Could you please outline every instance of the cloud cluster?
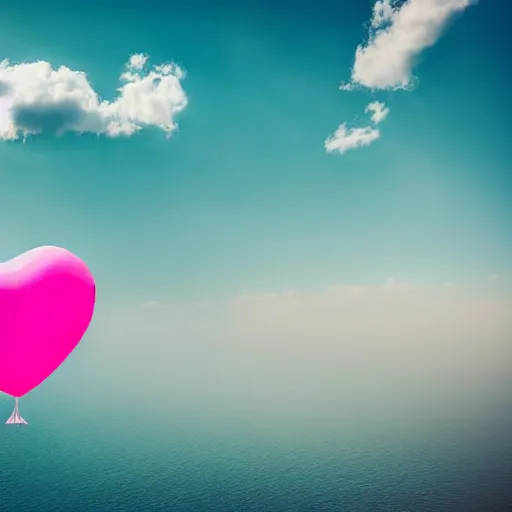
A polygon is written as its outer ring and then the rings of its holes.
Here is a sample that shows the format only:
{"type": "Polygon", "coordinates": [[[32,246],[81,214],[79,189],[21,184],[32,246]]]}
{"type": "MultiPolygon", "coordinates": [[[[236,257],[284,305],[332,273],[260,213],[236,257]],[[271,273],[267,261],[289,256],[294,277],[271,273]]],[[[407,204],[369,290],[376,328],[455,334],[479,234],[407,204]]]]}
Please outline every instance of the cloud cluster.
{"type": "Polygon", "coordinates": [[[367,105],[365,112],[371,114],[371,120],[375,126],[368,126],[348,129],[346,123],[341,124],[333,134],[325,142],[325,149],[329,152],[337,152],[342,154],[349,150],[358,148],[368,146],[380,137],[380,130],[374,127],[386,118],[390,111],[383,102],[374,101],[367,105]]]}
{"type": "Polygon", "coordinates": [[[54,70],[50,63],[43,61],[13,64],[6,60],[0,62],[0,140],[14,140],[44,133],[59,135],[70,132],[103,134],[109,136],[129,136],[142,129],[151,126],[159,128],[169,135],[177,128],[175,116],[187,106],[187,97],[181,83],[184,73],[180,67],[172,63],[154,66],[146,70],[148,56],[141,54],[131,56],[120,78],[121,82],[116,100],[110,101],[101,100],[90,84],[85,73],[62,66],[54,70]]]}
{"type": "MultiPolygon", "coordinates": [[[[475,0],[388,0],[377,0],[373,7],[373,12],[369,27],[368,43],[357,46],[352,72],[351,81],[340,86],[342,91],[352,91],[360,86],[373,90],[389,89],[393,90],[410,88],[412,79],[412,70],[415,58],[426,48],[435,44],[447,22],[453,15],[464,10],[472,4],[475,0]]],[[[328,152],[336,151],[343,153],[350,149],[367,146],[380,137],[380,131],[374,127],[369,126],[348,130],[345,122],[325,141],[325,147],[328,152]]],[[[384,104],[376,101],[367,105],[366,112],[372,112],[372,121],[375,125],[381,122],[387,117],[389,110],[384,104]]]]}

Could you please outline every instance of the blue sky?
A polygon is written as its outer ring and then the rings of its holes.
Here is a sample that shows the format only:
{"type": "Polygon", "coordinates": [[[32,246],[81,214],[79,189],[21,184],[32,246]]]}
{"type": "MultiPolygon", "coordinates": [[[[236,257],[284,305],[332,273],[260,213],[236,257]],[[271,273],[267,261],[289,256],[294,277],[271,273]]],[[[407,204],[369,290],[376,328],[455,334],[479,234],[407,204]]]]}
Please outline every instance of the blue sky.
{"type": "MultiPolygon", "coordinates": [[[[348,509],[430,509],[465,499],[461,510],[497,503],[500,488],[506,490],[512,380],[512,217],[508,97],[512,86],[509,59],[510,1],[410,0],[395,7],[372,0],[238,1],[91,0],[84,2],[26,0],[0,3],[0,262],[40,245],[62,245],[85,260],[97,283],[96,312],[84,339],[65,363],[21,402],[21,415],[36,428],[4,434],[7,460],[0,490],[5,510],[27,510],[62,498],[62,489],[72,489],[62,508],[105,508],[238,510],[318,510],[343,501],[348,509]]],[[[0,396],[6,419],[12,410],[12,397],[0,396]]]]}
{"type": "Polygon", "coordinates": [[[54,1],[42,5],[31,1],[3,8],[0,60],[9,59],[11,65],[39,60],[85,73],[91,86],[102,99],[113,101],[123,68],[131,54],[149,54],[148,64],[175,62],[187,73],[181,83],[188,103],[174,118],[180,127],[169,136],[152,126],[130,136],[65,133],[61,137],[48,133],[0,143],[0,211],[2,216],[0,256],[3,260],[40,244],[64,245],[86,259],[97,278],[100,296],[111,301],[179,300],[229,296],[247,290],[319,289],[339,283],[380,283],[389,278],[438,282],[483,279],[490,274],[508,275],[512,253],[510,192],[511,182],[506,148],[508,119],[504,104],[511,77],[505,65],[505,17],[497,2],[481,2],[453,16],[432,47],[420,52],[412,69],[413,90],[372,90],[366,86],[346,93],[338,87],[350,79],[356,47],[367,42],[373,2],[315,2],[299,7],[286,3],[190,3],[186,5],[160,2],[112,3],[100,9],[95,2],[74,6],[54,1]],[[378,126],[380,139],[342,154],[327,152],[323,144],[342,122],[350,128],[372,126],[365,108],[372,101],[384,102],[390,113],[378,126]]]}
{"type": "Polygon", "coordinates": [[[0,216],[0,261],[39,245],[53,244],[66,247],[87,261],[97,281],[97,308],[91,327],[72,357],[24,401],[24,413],[31,422],[30,403],[59,403],[78,417],[95,417],[108,401],[113,424],[134,416],[134,403],[158,416],[164,438],[168,417],[181,419],[188,429],[236,428],[239,421],[268,433],[288,432],[314,422],[320,429],[380,424],[382,414],[402,428],[456,416],[489,418],[510,397],[512,310],[511,277],[512,237],[506,101],[511,79],[505,63],[506,19],[497,2],[480,2],[449,18],[444,31],[427,31],[440,6],[462,6],[466,0],[411,0],[408,11],[388,19],[387,30],[396,30],[383,47],[355,61],[357,46],[367,45],[373,2],[313,2],[301,7],[285,3],[203,4],[135,3],[31,3],[3,8],[0,41],[0,216]],[[365,140],[369,145],[328,152],[325,144],[344,122],[353,147],[365,140]],[[377,101],[387,116],[374,123],[366,107],[377,101]],[[402,48],[418,49],[425,41],[436,44],[417,52],[412,68],[402,48]],[[187,75],[183,78],[178,68],[152,68],[174,61],[187,75]],[[409,43],[395,46],[397,33],[409,43]],[[339,90],[348,82],[353,90],[339,90]]]}

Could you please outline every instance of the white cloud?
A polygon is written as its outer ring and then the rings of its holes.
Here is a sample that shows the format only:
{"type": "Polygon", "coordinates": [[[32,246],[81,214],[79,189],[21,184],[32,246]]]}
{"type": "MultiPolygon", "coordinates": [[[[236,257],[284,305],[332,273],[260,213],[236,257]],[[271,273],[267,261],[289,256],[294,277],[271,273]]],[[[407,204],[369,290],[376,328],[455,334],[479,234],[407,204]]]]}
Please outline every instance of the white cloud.
{"type": "Polygon", "coordinates": [[[373,16],[371,22],[371,27],[374,29],[378,29],[382,27],[387,23],[391,21],[393,17],[394,11],[393,3],[397,3],[389,0],[377,0],[374,5],[373,10],[373,16]]]}
{"type": "Polygon", "coordinates": [[[129,136],[145,127],[158,127],[169,135],[176,129],[175,115],[187,106],[187,96],[181,85],[184,73],[176,64],[157,65],[146,72],[142,71],[148,59],[147,55],[137,54],[130,57],[126,70],[120,77],[122,84],[118,89],[118,97],[112,101],[102,101],[91,86],[84,72],[75,71],[63,66],[53,69],[50,63],[43,61],[15,64],[11,64],[6,60],[0,63],[0,139],[9,140],[48,132],[58,135],[71,131],[82,133],[88,132],[113,136],[129,136]]]}
{"type": "Polygon", "coordinates": [[[464,10],[475,2],[471,0],[408,0],[401,5],[396,0],[377,0],[374,5],[368,44],[357,46],[350,84],[341,85],[344,90],[350,90],[355,84],[374,89],[396,89],[405,88],[410,85],[414,60],[425,48],[434,45],[451,16],[464,10]]]}
{"type": "Polygon", "coordinates": [[[378,124],[384,120],[388,115],[390,111],[385,105],[385,104],[381,102],[376,101],[371,103],[366,107],[365,112],[371,112],[372,114],[371,119],[373,123],[378,124]]]}
{"type": "MultiPolygon", "coordinates": [[[[374,4],[367,44],[357,46],[352,72],[351,81],[340,85],[341,90],[349,92],[360,86],[372,89],[404,89],[411,86],[413,61],[423,50],[436,42],[450,17],[456,13],[462,11],[475,2],[475,0],[408,0],[404,2],[399,0],[377,0],[374,4]]],[[[334,134],[326,140],[325,145],[328,152],[337,151],[343,153],[347,150],[369,145],[380,136],[379,130],[369,126],[348,130],[343,123],[334,134]]],[[[374,101],[366,107],[365,112],[370,113],[372,122],[377,125],[389,115],[389,109],[382,102],[374,101]]]]}
{"type": "Polygon", "coordinates": [[[135,54],[130,57],[129,61],[128,66],[129,67],[135,70],[142,70],[145,65],[146,65],[148,58],[148,56],[144,54],[135,54]]]}
{"type": "Polygon", "coordinates": [[[342,83],[339,88],[343,91],[348,92],[352,91],[356,89],[356,86],[353,84],[349,82],[350,83],[342,83]]]}
{"type": "Polygon", "coordinates": [[[338,152],[342,154],[349,150],[361,147],[368,146],[380,137],[380,131],[370,126],[348,129],[345,122],[338,127],[338,129],[325,142],[325,149],[329,152],[338,152]]]}

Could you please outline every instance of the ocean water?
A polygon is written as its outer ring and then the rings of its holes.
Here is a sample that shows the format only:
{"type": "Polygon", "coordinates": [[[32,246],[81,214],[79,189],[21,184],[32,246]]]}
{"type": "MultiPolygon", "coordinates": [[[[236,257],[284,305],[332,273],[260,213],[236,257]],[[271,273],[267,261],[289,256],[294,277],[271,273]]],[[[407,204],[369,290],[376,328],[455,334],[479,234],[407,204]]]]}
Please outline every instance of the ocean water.
{"type": "MultiPolygon", "coordinates": [[[[185,405],[167,394],[156,397],[116,400],[113,393],[62,386],[62,381],[69,379],[69,372],[63,372],[20,401],[20,412],[31,423],[28,427],[1,425],[0,508],[1,512],[142,511],[278,512],[381,511],[397,512],[472,511],[512,511],[512,425],[504,409],[493,407],[494,416],[452,419],[443,423],[441,415],[431,421],[392,414],[379,419],[352,408],[350,412],[341,410],[307,415],[308,407],[270,409],[266,418],[259,403],[252,410],[249,396],[245,406],[195,402],[185,405]]],[[[4,395],[0,401],[0,414],[8,418],[13,400],[4,395]]]]}
{"type": "MultiPolygon", "coordinates": [[[[0,425],[0,512],[452,512],[512,512],[512,385],[505,351],[489,372],[481,372],[455,373],[455,363],[429,366],[424,356],[407,364],[403,358],[391,367],[382,356],[370,358],[318,350],[305,352],[246,346],[203,344],[142,338],[133,341],[106,337],[104,329],[92,331],[63,365],[39,387],[20,399],[20,411],[29,426],[0,425]]],[[[0,421],[5,421],[12,411],[13,399],[0,393],[0,421]]]]}

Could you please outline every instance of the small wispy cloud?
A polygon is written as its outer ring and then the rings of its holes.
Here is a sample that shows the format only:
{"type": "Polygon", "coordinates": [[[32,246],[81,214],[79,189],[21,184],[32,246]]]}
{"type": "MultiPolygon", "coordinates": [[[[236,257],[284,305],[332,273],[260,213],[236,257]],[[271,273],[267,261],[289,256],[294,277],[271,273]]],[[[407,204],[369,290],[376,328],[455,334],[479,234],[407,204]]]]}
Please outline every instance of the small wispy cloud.
{"type": "Polygon", "coordinates": [[[43,61],[13,64],[6,60],[0,62],[0,140],[14,140],[44,133],[59,135],[68,132],[104,134],[111,137],[132,135],[145,127],[157,127],[169,135],[177,128],[175,116],[187,106],[187,96],[181,84],[185,74],[180,67],[171,63],[146,68],[148,55],[136,54],[130,57],[120,78],[121,82],[116,100],[103,102],[91,86],[85,73],[64,66],[54,69],[50,63],[43,61]]]}
{"type": "Polygon", "coordinates": [[[380,134],[379,130],[369,126],[348,129],[346,123],[342,123],[337,129],[325,142],[325,148],[329,153],[336,152],[343,154],[349,150],[368,146],[380,137],[380,134]]]}
{"type": "Polygon", "coordinates": [[[390,111],[382,102],[375,101],[367,105],[365,112],[368,113],[372,113],[371,119],[373,123],[378,124],[384,120],[385,120],[388,115],[390,111]]]}
{"type": "MultiPolygon", "coordinates": [[[[343,123],[337,129],[325,142],[325,150],[330,153],[336,152],[343,154],[349,150],[355,149],[368,146],[372,143],[380,138],[380,131],[376,127],[371,125],[360,127],[348,128],[347,123],[343,123]]],[[[365,113],[371,113],[371,120],[375,126],[383,121],[388,115],[390,110],[381,102],[375,101],[368,104],[365,109],[365,113]]]]}
{"type": "Polygon", "coordinates": [[[135,54],[130,57],[128,67],[135,70],[142,70],[146,64],[148,60],[149,56],[141,53],[142,54],[135,54]]]}

